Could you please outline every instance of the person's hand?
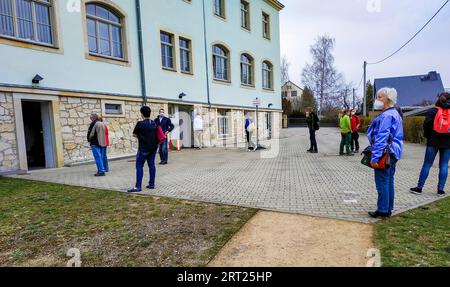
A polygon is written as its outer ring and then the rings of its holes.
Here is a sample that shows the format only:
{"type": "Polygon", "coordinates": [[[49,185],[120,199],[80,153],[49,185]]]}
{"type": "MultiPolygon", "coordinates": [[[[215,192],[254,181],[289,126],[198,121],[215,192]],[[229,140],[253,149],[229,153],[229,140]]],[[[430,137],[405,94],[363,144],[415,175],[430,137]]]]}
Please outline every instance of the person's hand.
{"type": "Polygon", "coordinates": [[[377,163],[371,163],[372,168],[376,169],[379,168],[379,164],[377,163]]]}
{"type": "Polygon", "coordinates": [[[167,136],[169,132],[167,132],[169,131],[165,132],[165,136],[167,136]]]}

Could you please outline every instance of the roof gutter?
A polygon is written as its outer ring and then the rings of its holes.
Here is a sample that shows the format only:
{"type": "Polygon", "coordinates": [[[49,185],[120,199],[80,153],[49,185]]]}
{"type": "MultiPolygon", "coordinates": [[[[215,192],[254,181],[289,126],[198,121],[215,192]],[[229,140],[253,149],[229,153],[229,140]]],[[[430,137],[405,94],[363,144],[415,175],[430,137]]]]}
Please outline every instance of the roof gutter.
{"type": "Polygon", "coordinates": [[[140,0],[136,0],[136,9],[137,19],[138,41],[139,52],[140,66],[140,72],[141,86],[141,90],[143,101],[143,102],[144,107],[147,103],[147,93],[146,82],[145,67],[144,58],[143,45],[142,26],[141,9],[141,5],[140,0]]]}

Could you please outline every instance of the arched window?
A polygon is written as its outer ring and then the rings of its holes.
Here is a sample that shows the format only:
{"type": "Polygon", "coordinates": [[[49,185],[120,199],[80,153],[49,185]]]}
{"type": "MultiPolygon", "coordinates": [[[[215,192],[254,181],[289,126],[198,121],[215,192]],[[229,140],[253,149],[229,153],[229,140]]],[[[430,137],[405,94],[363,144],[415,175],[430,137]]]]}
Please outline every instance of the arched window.
{"type": "Polygon", "coordinates": [[[91,54],[121,59],[124,59],[123,38],[123,17],[117,13],[105,6],[97,4],[86,4],[87,27],[89,51],[91,54]]]}
{"type": "Polygon", "coordinates": [[[12,37],[17,39],[40,43],[39,44],[54,45],[53,30],[54,29],[51,15],[53,7],[53,1],[49,0],[0,0],[0,36],[12,37]]]}
{"type": "Polygon", "coordinates": [[[253,59],[250,55],[246,54],[242,54],[241,57],[241,83],[244,85],[253,85],[253,74],[254,74],[253,70],[254,66],[253,59]]]}
{"type": "Polygon", "coordinates": [[[273,65],[268,61],[264,61],[262,67],[263,89],[273,89],[273,65]]]}
{"type": "Polygon", "coordinates": [[[216,80],[225,81],[229,81],[229,51],[224,47],[220,45],[214,45],[213,48],[213,61],[214,79],[216,80]]]}

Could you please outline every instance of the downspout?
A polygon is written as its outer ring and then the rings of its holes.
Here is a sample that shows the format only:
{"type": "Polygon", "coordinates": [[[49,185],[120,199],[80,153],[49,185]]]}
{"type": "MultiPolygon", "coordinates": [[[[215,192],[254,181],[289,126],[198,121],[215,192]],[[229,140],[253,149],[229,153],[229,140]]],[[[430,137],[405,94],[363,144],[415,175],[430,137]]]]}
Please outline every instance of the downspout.
{"type": "Polygon", "coordinates": [[[144,58],[143,45],[142,28],[141,11],[141,7],[140,0],[136,0],[136,10],[137,18],[138,40],[139,53],[140,65],[140,72],[141,86],[141,90],[143,101],[143,102],[144,107],[147,103],[146,81],[145,68],[144,58]]]}
{"type": "MultiPolygon", "coordinates": [[[[211,118],[211,112],[210,91],[209,72],[208,49],[207,38],[206,21],[206,17],[205,0],[202,0],[203,10],[203,27],[204,45],[205,59],[206,83],[207,88],[206,90],[207,94],[209,121],[211,118]]],[[[212,137],[211,130],[211,123],[212,122],[208,123],[209,131],[209,136],[210,146],[212,146],[212,142],[211,137],[212,137]]]]}

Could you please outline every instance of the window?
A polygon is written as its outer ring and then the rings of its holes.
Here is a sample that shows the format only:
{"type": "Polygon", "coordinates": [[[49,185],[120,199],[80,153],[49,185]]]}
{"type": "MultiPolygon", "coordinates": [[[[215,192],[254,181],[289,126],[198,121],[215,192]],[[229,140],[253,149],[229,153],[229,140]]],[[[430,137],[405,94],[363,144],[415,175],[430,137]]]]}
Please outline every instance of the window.
{"type": "Polygon", "coordinates": [[[216,80],[225,81],[229,81],[229,53],[227,49],[222,46],[218,45],[214,45],[213,48],[213,71],[214,79],[216,80]]]}
{"type": "Polygon", "coordinates": [[[246,1],[241,1],[241,27],[246,29],[249,30],[250,30],[250,12],[249,3],[246,1]]]}
{"type": "Polygon", "coordinates": [[[297,95],[297,91],[292,91],[291,93],[291,97],[297,97],[298,93],[297,95]]]}
{"type": "Polygon", "coordinates": [[[213,0],[214,13],[215,15],[220,17],[225,18],[225,5],[224,1],[226,0],[213,0]]]}
{"type": "Polygon", "coordinates": [[[228,116],[228,114],[230,111],[219,109],[217,118],[218,120],[218,136],[221,137],[225,137],[229,136],[229,126],[230,120],[228,116]]]}
{"type": "Polygon", "coordinates": [[[252,86],[253,84],[253,68],[254,66],[252,57],[246,54],[242,54],[241,57],[241,83],[244,85],[252,86]]]}
{"type": "Polygon", "coordinates": [[[53,8],[51,0],[0,0],[0,35],[4,36],[51,46],[54,44],[53,33],[53,26],[51,14],[53,8]]]}
{"type": "Polygon", "coordinates": [[[174,57],[174,51],[173,38],[174,38],[172,34],[164,33],[166,32],[162,32],[160,33],[161,45],[162,67],[165,68],[175,70],[174,57]]]}
{"type": "Polygon", "coordinates": [[[113,117],[125,117],[125,110],[124,112],[125,102],[123,101],[103,100],[101,100],[102,113],[104,116],[113,117]]]}
{"type": "Polygon", "coordinates": [[[262,70],[263,84],[263,88],[272,90],[273,88],[273,71],[272,67],[273,67],[271,63],[267,61],[264,61],[263,64],[262,70]]]}
{"type": "Polygon", "coordinates": [[[184,73],[192,73],[192,68],[191,47],[191,41],[187,39],[183,38],[180,38],[179,42],[180,48],[180,59],[181,71],[184,73]]]}
{"type": "Polygon", "coordinates": [[[263,12],[262,15],[262,19],[263,37],[269,39],[270,39],[270,16],[267,14],[263,12]]]}
{"type": "Polygon", "coordinates": [[[87,24],[87,28],[89,52],[94,55],[119,59],[124,59],[123,38],[123,25],[121,16],[106,7],[96,4],[86,4],[87,24]]]}
{"type": "Polygon", "coordinates": [[[285,98],[287,97],[288,93],[287,91],[282,91],[282,97],[285,98]]]}

